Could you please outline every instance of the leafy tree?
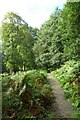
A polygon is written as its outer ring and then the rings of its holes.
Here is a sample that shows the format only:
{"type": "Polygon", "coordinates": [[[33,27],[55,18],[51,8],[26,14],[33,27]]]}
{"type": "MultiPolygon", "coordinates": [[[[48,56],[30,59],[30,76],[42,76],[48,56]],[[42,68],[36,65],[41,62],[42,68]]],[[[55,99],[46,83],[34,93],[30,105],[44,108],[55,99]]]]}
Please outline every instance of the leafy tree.
{"type": "Polygon", "coordinates": [[[29,31],[31,34],[34,41],[35,43],[38,38],[38,34],[39,30],[38,28],[34,28],[30,26],[29,27],[29,31]]]}
{"type": "Polygon", "coordinates": [[[58,21],[60,14],[61,11],[57,8],[56,8],[55,12],[51,15],[49,20],[44,23],[40,29],[37,42],[34,44],[34,48],[33,48],[35,53],[36,59],[36,63],[38,67],[42,67],[46,69],[51,69],[51,68],[55,69],[56,67],[60,66],[62,57],[63,50],[63,46],[60,40],[59,41],[60,37],[61,39],[60,32],[58,32],[58,21]]]}
{"type": "Polygon", "coordinates": [[[78,60],[80,57],[79,53],[80,49],[79,45],[80,43],[80,28],[79,30],[80,26],[80,22],[79,24],[80,19],[80,15],[79,10],[80,6],[80,2],[73,3],[67,2],[62,11],[60,16],[59,23],[60,29],[62,36],[62,42],[64,46],[64,55],[66,58],[66,60],[73,59],[74,59],[78,60]]]}
{"type": "Polygon", "coordinates": [[[16,14],[11,12],[12,13],[7,13],[4,18],[2,22],[2,38],[1,36],[2,42],[2,48],[4,56],[4,62],[9,70],[16,72],[16,71],[21,70],[31,69],[33,67],[34,63],[33,57],[32,46],[33,44],[32,37],[28,29],[28,25],[20,16],[16,14]]]}

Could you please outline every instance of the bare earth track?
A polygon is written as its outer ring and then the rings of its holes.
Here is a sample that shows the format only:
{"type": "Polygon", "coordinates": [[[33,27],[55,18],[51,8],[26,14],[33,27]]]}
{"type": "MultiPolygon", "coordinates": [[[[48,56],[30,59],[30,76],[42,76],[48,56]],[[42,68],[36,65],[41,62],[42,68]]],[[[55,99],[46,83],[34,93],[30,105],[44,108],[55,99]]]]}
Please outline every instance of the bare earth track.
{"type": "Polygon", "coordinates": [[[63,89],[62,89],[60,84],[58,80],[54,80],[56,79],[54,78],[50,75],[49,74],[48,79],[50,84],[52,85],[55,98],[55,99],[52,104],[51,108],[51,112],[52,111],[54,115],[52,116],[56,116],[54,117],[58,119],[56,120],[67,120],[71,118],[71,115],[73,111],[72,105],[71,105],[70,101],[66,100],[65,100],[64,96],[64,92],[63,89]]]}

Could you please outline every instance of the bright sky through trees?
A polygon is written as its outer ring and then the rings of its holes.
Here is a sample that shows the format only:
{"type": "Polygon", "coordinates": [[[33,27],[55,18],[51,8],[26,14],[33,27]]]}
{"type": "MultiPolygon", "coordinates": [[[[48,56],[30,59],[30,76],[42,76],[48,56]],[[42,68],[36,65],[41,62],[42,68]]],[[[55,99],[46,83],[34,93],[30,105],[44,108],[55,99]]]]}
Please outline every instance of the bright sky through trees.
{"type": "Polygon", "coordinates": [[[33,27],[37,27],[39,28],[42,23],[49,18],[49,17],[56,7],[59,6],[59,8],[62,8],[63,4],[67,3],[66,2],[66,0],[1,0],[0,3],[0,23],[5,13],[10,12],[11,12],[11,11],[19,14],[29,25],[33,27]]]}

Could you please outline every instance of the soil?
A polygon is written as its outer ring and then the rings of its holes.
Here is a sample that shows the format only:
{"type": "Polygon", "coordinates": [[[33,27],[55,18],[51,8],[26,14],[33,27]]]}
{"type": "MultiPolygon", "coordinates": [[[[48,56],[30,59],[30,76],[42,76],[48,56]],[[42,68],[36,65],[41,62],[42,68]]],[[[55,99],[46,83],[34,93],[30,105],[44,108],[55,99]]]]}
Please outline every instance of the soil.
{"type": "Polygon", "coordinates": [[[73,109],[70,101],[65,99],[64,96],[64,92],[62,88],[61,87],[61,83],[60,85],[59,81],[54,78],[49,74],[48,78],[49,82],[52,86],[53,91],[55,98],[55,99],[52,104],[51,109],[52,113],[53,111],[53,116],[55,116],[55,118],[60,118],[57,120],[63,120],[67,119],[67,120],[71,118],[71,114],[73,113],[73,109]]]}

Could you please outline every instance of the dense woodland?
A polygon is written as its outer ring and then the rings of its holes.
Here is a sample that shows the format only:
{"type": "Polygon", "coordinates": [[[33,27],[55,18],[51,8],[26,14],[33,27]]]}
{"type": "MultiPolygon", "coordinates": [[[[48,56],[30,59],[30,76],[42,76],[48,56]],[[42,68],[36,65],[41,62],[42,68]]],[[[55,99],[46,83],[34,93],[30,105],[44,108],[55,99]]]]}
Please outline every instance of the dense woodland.
{"type": "Polygon", "coordinates": [[[49,119],[52,115],[48,110],[48,105],[51,104],[52,99],[54,99],[52,91],[52,87],[48,84],[47,77],[48,73],[52,73],[52,75],[60,81],[64,90],[65,96],[66,99],[70,99],[72,103],[72,105],[76,111],[73,115],[74,116],[78,118],[80,117],[80,90],[79,92],[80,86],[79,88],[80,80],[80,2],[72,2],[74,3],[67,2],[61,11],[59,8],[56,8],[54,12],[51,14],[49,20],[45,21],[40,28],[40,29],[29,26],[18,14],[11,12],[6,14],[3,19],[1,28],[0,29],[2,43],[0,45],[0,54],[2,57],[2,72],[0,80],[2,79],[3,103],[3,120],[6,118],[11,118],[15,120],[30,118],[47,118],[49,119]]]}

